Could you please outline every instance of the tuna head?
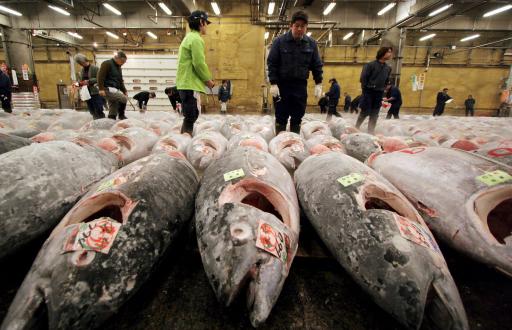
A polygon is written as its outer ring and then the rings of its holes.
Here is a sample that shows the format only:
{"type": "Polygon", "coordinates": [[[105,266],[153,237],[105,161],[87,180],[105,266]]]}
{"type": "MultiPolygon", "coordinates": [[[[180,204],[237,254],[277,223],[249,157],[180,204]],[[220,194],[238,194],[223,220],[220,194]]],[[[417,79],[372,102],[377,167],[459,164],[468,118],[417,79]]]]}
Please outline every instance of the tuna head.
{"type": "Polygon", "coordinates": [[[127,164],[144,157],[150,154],[152,148],[158,139],[157,135],[145,129],[138,127],[131,127],[126,129],[125,129],[118,132],[111,137],[102,139],[98,144],[98,146],[114,154],[122,161],[127,164]]]}
{"type": "Polygon", "coordinates": [[[298,134],[289,132],[284,132],[275,137],[270,143],[269,146],[270,153],[276,157],[288,170],[293,171],[299,166],[301,162],[305,160],[309,155],[305,141],[298,134]]]}

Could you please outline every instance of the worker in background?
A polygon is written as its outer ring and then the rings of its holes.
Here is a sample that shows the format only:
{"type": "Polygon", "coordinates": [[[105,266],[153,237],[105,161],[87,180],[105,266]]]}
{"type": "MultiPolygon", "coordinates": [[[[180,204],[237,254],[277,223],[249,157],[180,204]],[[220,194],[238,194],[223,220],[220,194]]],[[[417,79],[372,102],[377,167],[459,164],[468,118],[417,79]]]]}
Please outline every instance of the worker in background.
{"type": "Polygon", "coordinates": [[[320,107],[320,114],[327,113],[328,101],[328,97],[324,95],[319,99],[318,104],[320,107]]]}
{"type": "Polygon", "coordinates": [[[97,81],[98,67],[90,63],[86,56],[82,54],[75,54],[75,62],[81,66],[82,68],[78,75],[78,83],[80,87],[87,86],[91,98],[86,101],[88,109],[93,118],[94,119],[106,118],[103,112],[103,98],[99,94],[99,90],[97,86],[97,81]]]}
{"type": "Polygon", "coordinates": [[[138,101],[139,111],[142,113],[146,111],[147,109],[147,105],[150,98],[155,98],[156,96],[157,95],[153,92],[142,91],[138,93],[133,97],[133,98],[138,101]]]}
{"type": "Polygon", "coordinates": [[[332,84],[329,90],[325,95],[328,97],[328,112],[326,120],[329,121],[334,114],[337,118],[342,116],[338,113],[336,108],[339,102],[339,101],[341,94],[340,86],[335,78],[331,78],[328,82],[332,84]]]}
{"type": "Polygon", "coordinates": [[[285,130],[290,117],[290,131],[299,133],[302,119],[305,113],[307,101],[307,81],[311,70],[315,83],[314,95],[318,98],[322,96],[322,70],[323,66],[315,40],[306,35],[308,23],[308,15],[301,10],[292,15],[290,27],[290,31],[274,40],[267,58],[268,75],[271,86],[270,93],[273,97],[275,110],[276,124],[276,134],[285,130]]]}
{"type": "Polygon", "coordinates": [[[355,112],[357,115],[358,111],[359,107],[360,107],[360,103],[361,95],[359,95],[355,97],[350,104],[350,113],[351,113],[355,112]]]}
{"type": "Polygon", "coordinates": [[[346,91],[344,94],[344,112],[348,113],[350,109],[351,102],[351,98],[346,91]]]}
{"type": "Polygon", "coordinates": [[[172,86],[174,87],[167,87],[164,91],[165,93],[168,97],[171,103],[172,107],[174,111],[180,113],[178,106],[178,103],[181,104],[181,101],[178,90],[176,86],[172,86]]]}
{"type": "Polygon", "coordinates": [[[121,120],[126,119],[125,112],[127,101],[128,103],[127,91],[124,84],[121,67],[126,63],[127,57],[125,53],[121,51],[117,51],[112,59],[105,61],[102,63],[98,72],[97,79],[99,91],[99,95],[105,97],[108,103],[109,109],[109,113],[108,118],[115,119],[117,117],[121,120]]]}
{"type": "Polygon", "coordinates": [[[361,73],[360,80],[362,90],[362,94],[360,102],[361,111],[357,119],[356,126],[359,129],[365,118],[369,116],[368,131],[369,134],[374,134],[382,101],[385,88],[388,85],[391,71],[391,67],[385,63],[389,60],[393,58],[393,51],[392,47],[382,47],[377,51],[376,60],[364,65],[361,73]]]}
{"type": "Polygon", "coordinates": [[[445,88],[440,92],[438,92],[436,101],[436,105],[435,108],[433,112],[433,116],[440,116],[443,114],[447,101],[451,100],[452,98],[447,94],[448,90],[449,89],[445,88]]]}
{"type": "Polygon", "coordinates": [[[229,88],[227,80],[223,80],[221,85],[218,91],[218,98],[221,104],[221,114],[226,114],[227,110],[227,105],[228,99],[229,101],[231,97],[229,88]]]}
{"type": "Polygon", "coordinates": [[[402,104],[402,100],[401,93],[398,87],[393,85],[394,84],[391,84],[387,86],[386,96],[383,101],[389,102],[391,105],[386,117],[386,119],[390,119],[393,116],[394,119],[399,119],[399,111],[402,104]]]}
{"type": "Polygon", "coordinates": [[[12,88],[11,81],[9,77],[4,71],[5,70],[0,70],[0,97],[2,108],[5,111],[3,112],[12,113],[11,99],[12,93],[11,95],[12,88]]]}
{"type": "Polygon", "coordinates": [[[468,98],[469,99],[466,99],[464,103],[465,105],[465,116],[471,115],[469,116],[474,116],[474,111],[476,100],[471,96],[473,95],[469,95],[468,98]]]}
{"type": "Polygon", "coordinates": [[[180,44],[178,56],[177,81],[177,85],[182,103],[182,112],[184,117],[181,132],[192,135],[194,124],[199,116],[200,106],[200,93],[204,93],[205,85],[210,89],[214,87],[214,83],[212,77],[205,60],[205,44],[201,36],[206,34],[207,26],[210,22],[207,13],[203,11],[193,11],[188,19],[190,30],[180,44]]]}

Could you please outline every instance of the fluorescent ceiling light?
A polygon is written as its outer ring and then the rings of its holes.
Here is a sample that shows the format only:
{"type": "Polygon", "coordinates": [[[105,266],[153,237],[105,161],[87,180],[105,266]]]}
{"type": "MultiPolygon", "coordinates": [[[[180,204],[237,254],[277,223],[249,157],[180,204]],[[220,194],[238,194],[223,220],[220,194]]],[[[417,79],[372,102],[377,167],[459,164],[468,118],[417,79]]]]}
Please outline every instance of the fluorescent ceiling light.
{"type": "Polygon", "coordinates": [[[97,42],[94,42],[93,45],[93,47],[98,47],[98,46],[97,42]]]}
{"type": "Polygon", "coordinates": [[[269,32],[268,31],[264,33],[264,39],[267,40],[269,36],[269,32]]]}
{"type": "Polygon", "coordinates": [[[161,9],[168,15],[172,15],[172,11],[168,8],[166,4],[162,2],[160,2],[158,3],[161,9]]]}
{"type": "Polygon", "coordinates": [[[11,9],[4,6],[0,5],[0,11],[1,11],[17,16],[21,16],[23,15],[19,12],[11,9]]]}
{"type": "Polygon", "coordinates": [[[512,9],[512,5],[510,4],[499,8],[495,9],[484,14],[483,17],[487,17],[492,16],[505,11],[512,9]]]}
{"type": "Polygon", "coordinates": [[[49,8],[61,14],[68,16],[70,16],[70,13],[63,9],[59,7],[51,5],[48,5],[49,8]]]}
{"type": "Polygon", "coordinates": [[[151,31],[147,31],[147,35],[154,39],[157,39],[157,36],[153,33],[151,31]]]}
{"type": "Polygon", "coordinates": [[[312,32],[307,32],[306,35],[310,37],[312,34],[312,32]]]}
{"type": "Polygon", "coordinates": [[[343,40],[346,40],[352,37],[354,33],[352,32],[350,32],[346,34],[343,38],[343,40]]]}
{"type": "Polygon", "coordinates": [[[429,18],[430,17],[434,16],[450,8],[453,4],[448,4],[435,10],[428,14],[429,18]]]}
{"type": "Polygon", "coordinates": [[[107,31],[106,34],[111,37],[115,39],[119,39],[119,36],[109,31],[107,31]]]}
{"type": "Polygon", "coordinates": [[[464,38],[459,41],[463,42],[468,41],[480,37],[480,34],[474,34],[476,35],[472,35],[464,38]]]}
{"type": "Polygon", "coordinates": [[[331,2],[325,9],[323,12],[323,14],[324,16],[329,14],[333,9],[336,5],[336,3],[335,2],[331,2]]]}
{"type": "Polygon", "coordinates": [[[68,31],[67,33],[72,36],[79,39],[83,39],[83,37],[77,33],[75,32],[68,31]]]}
{"type": "Polygon", "coordinates": [[[220,12],[221,14],[220,8],[216,2],[211,2],[211,6],[213,10],[216,15],[220,15],[220,12]]]}
{"type": "Polygon", "coordinates": [[[117,9],[111,5],[107,3],[103,3],[103,6],[115,14],[120,16],[121,15],[123,14],[117,9]]]}
{"type": "Polygon", "coordinates": [[[423,37],[418,40],[420,41],[424,41],[432,38],[436,36],[436,34],[434,33],[432,34],[431,34],[424,36],[423,37]]]}
{"type": "Polygon", "coordinates": [[[396,3],[394,2],[392,3],[391,3],[386,6],[377,13],[378,16],[380,16],[384,14],[396,6],[396,3]]]}
{"type": "Polygon", "coordinates": [[[270,2],[269,2],[267,14],[270,15],[272,15],[274,11],[275,7],[275,3],[276,2],[272,1],[270,2]]]}

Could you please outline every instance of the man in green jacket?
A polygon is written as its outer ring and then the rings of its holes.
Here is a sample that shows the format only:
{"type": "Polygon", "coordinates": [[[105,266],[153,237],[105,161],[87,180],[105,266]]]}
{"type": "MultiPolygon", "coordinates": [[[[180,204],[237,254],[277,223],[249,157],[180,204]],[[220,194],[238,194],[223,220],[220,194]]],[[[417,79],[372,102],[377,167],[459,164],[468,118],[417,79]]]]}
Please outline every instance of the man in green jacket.
{"type": "Polygon", "coordinates": [[[113,58],[102,63],[98,72],[97,79],[99,91],[99,95],[105,97],[109,106],[109,118],[114,119],[118,116],[120,120],[127,119],[125,113],[126,105],[128,101],[127,94],[123,79],[121,66],[125,64],[127,60],[126,53],[119,51],[115,53],[113,58]]]}
{"type": "Polygon", "coordinates": [[[191,30],[185,37],[180,46],[178,56],[177,83],[177,87],[182,103],[182,111],[184,118],[181,130],[181,133],[187,133],[192,135],[194,124],[199,115],[200,93],[204,93],[205,89],[205,85],[211,89],[214,85],[211,74],[205,61],[205,45],[201,35],[206,34],[207,25],[210,24],[207,13],[203,11],[193,11],[188,19],[189,25],[191,30]]]}
{"type": "Polygon", "coordinates": [[[103,100],[99,93],[97,86],[97,79],[98,67],[90,63],[86,56],[82,54],[75,54],[75,60],[82,68],[78,76],[78,83],[80,87],[87,86],[91,98],[86,101],[89,111],[93,117],[93,119],[98,119],[106,117],[103,112],[103,100]]]}

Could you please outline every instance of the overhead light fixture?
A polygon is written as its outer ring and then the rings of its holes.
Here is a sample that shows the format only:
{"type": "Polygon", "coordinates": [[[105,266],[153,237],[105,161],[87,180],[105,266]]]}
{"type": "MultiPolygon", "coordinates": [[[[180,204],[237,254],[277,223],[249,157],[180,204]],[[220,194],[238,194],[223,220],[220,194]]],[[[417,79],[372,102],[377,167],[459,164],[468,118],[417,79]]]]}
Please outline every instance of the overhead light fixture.
{"type": "Polygon", "coordinates": [[[147,31],[147,35],[154,39],[157,39],[158,38],[155,34],[150,31],[147,31]]]}
{"type": "Polygon", "coordinates": [[[4,12],[17,16],[21,16],[23,15],[19,12],[14,10],[1,5],[0,6],[0,11],[4,12]]]}
{"type": "Polygon", "coordinates": [[[460,41],[463,42],[475,39],[481,36],[479,35],[481,34],[474,34],[476,35],[472,35],[461,39],[460,41]]]}
{"type": "Polygon", "coordinates": [[[161,9],[168,15],[172,15],[172,12],[167,6],[164,2],[160,2],[158,3],[161,9]]]}
{"type": "Polygon", "coordinates": [[[49,8],[61,14],[68,16],[70,16],[70,13],[63,9],[59,7],[51,5],[48,5],[49,8]]]}
{"type": "Polygon", "coordinates": [[[275,7],[275,3],[276,2],[272,1],[270,2],[269,2],[267,14],[270,15],[272,15],[274,11],[275,7]]]}
{"type": "Polygon", "coordinates": [[[343,38],[343,40],[346,40],[352,37],[354,33],[352,32],[350,32],[346,34],[343,38]]]}
{"type": "Polygon", "coordinates": [[[103,6],[115,14],[119,16],[123,14],[119,11],[119,10],[108,3],[103,3],[103,6]]]}
{"type": "Polygon", "coordinates": [[[264,39],[267,40],[269,36],[269,32],[267,30],[264,34],[264,39]]]}
{"type": "Polygon", "coordinates": [[[334,2],[330,2],[332,3],[329,3],[323,12],[324,17],[325,16],[329,14],[333,9],[336,5],[336,3],[334,2]]]}
{"type": "Polygon", "coordinates": [[[306,34],[309,38],[312,34],[312,32],[307,32],[306,34]]]}
{"type": "Polygon", "coordinates": [[[93,44],[93,48],[94,46],[95,48],[99,46],[98,45],[97,42],[94,42],[93,44]]]}
{"type": "Polygon", "coordinates": [[[452,6],[454,5],[452,4],[448,4],[435,10],[428,14],[429,18],[430,17],[434,16],[448,9],[452,6]]]}
{"type": "Polygon", "coordinates": [[[499,8],[495,9],[484,14],[483,17],[487,17],[492,16],[505,11],[512,9],[512,5],[510,4],[499,8]]]}
{"type": "Polygon", "coordinates": [[[115,39],[119,39],[119,36],[109,31],[107,31],[106,34],[111,37],[115,39]]]}
{"type": "Polygon", "coordinates": [[[424,36],[423,37],[418,40],[420,41],[424,41],[432,38],[436,36],[436,34],[434,33],[432,34],[431,34],[424,36]]]}
{"type": "Polygon", "coordinates": [[[68,31],[67,33],[72,36],[79,39],[83,39],[83,37],[77,33],[75,32],[68,31]]]}
{"type": "Polygon", "coordinates": [[[215,2],[211,2],[211,6],[214,12],[217,16],[221,13],[219,5],[215,2]]]}
{"type": "Polygon", "coordinates": [[[384,14],[396,6],[396,3],[394,2],[392,3],[391,3],[386,6],[377,13],[378,16],[380,16],[384,14]]]}
{"type": "Polygon", "coordinates": [[[123,36],[127,36],[127,32],[123,32],[122,34],[123,36]]]}

